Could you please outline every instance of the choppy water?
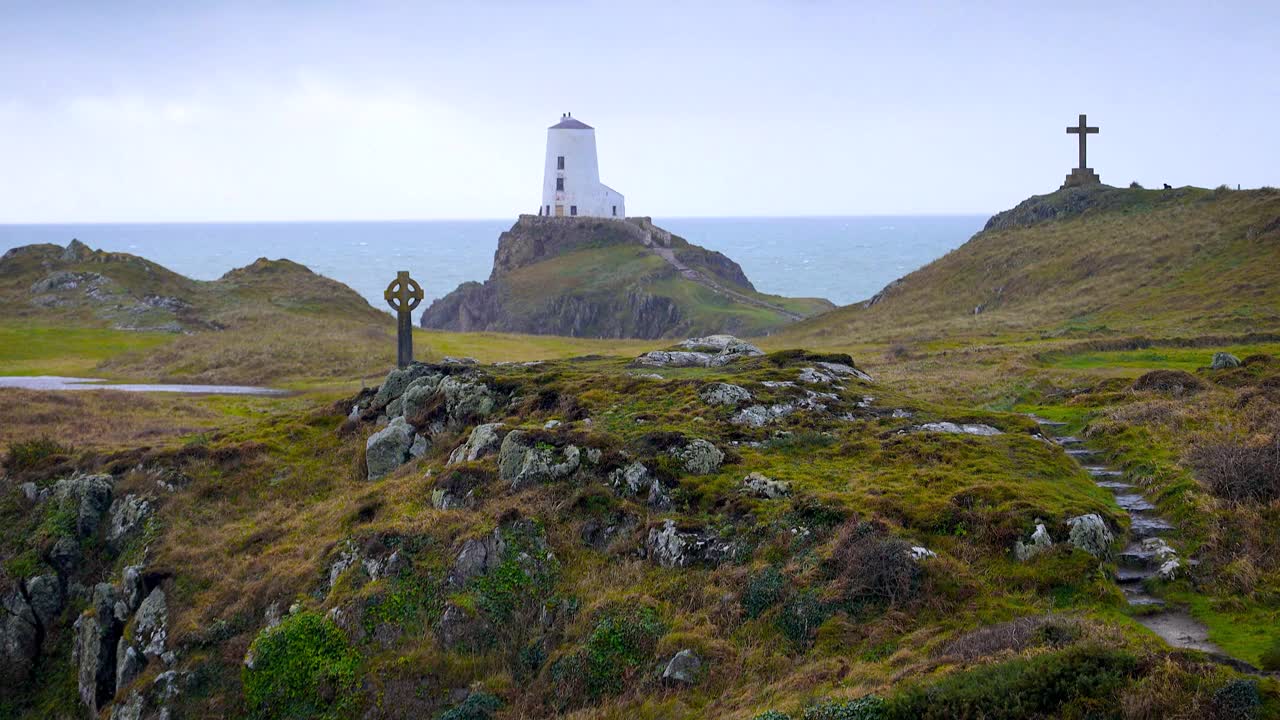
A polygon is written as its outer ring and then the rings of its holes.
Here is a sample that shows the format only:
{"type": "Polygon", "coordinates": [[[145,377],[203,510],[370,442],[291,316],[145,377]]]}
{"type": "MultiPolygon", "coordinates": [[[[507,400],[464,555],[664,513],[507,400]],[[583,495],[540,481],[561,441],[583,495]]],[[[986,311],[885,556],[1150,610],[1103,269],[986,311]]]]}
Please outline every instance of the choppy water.
{"type": "MultiPolygon", "coordinates": [[[[73,237],[95,248],[137,254],[192,278],[209,280],[261,257],[287,258],[353,287],[377,307],[383,308],[382,291],[398,270],[409,270],[425,289],[428,301],[445,294],[464,281],[487,279],[499,234],[515,220],[463,221],[17,225],[0,225],[0,253],[17,246],[35,243],[67,244],[73,237]]],[[[983,226],[986,216],[952,216],[799,217],[795,218],[655,218],[656,223],[692,242],[722,252],[740,263],[759,291],[790,296],[825,297],[840,305],[868,298],[889,282],[959,246],[983,226]]]]}

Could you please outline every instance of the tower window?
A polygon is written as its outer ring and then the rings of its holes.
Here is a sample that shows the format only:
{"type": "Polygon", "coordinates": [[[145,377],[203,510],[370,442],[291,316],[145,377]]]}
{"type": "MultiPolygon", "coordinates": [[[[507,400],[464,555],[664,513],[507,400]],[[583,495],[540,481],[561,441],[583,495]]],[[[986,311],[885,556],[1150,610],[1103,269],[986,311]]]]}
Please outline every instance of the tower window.
{"type": "Polygon", "coordinates": [[[613,204],[612,208],[612,212],[613,216],[617,217],[617,206],[613,204]]]}
{"type": "Polygon", "coordinates": [[[565,156],[557,156],[557,170],[565,170],[565,156]]]}
{"type": "Polygon", "coordinates": [[[556,191],[560,191],[560,192],[564,191],[564,178],[558,177],[556,180],[556,191]]]}
{"type": "Polygon", "coordinates": [[[546,215],[550,216],[551,214],[551,206],[547,204],[546,209],[546,215]]]}
{"type": "Polygon", "coordinates": [[[571,216],[575,216],[578,214],[576,205],[571,205],[570,208],[570,212],[571,216]]]}

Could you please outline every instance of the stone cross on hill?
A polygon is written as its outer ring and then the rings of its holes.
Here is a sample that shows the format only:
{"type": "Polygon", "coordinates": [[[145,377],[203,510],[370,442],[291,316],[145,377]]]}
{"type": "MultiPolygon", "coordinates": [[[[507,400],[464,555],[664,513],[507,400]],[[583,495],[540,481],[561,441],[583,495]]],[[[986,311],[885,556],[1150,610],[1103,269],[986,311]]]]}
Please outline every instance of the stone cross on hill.
{"type": "Polygon", "coordinates": [[[392,308],[397,311],[398,331],[397,365],[401,368],[408,367],[413,361],[412,330],[412,312],[425,297],[421,285],[411,278],[408,271],[399,271],[395,280],[390,283],[384,292],[384,298],[392,308]]]}
{"type": "Polygon", "coordinates": [[[1099,134],[1099,127],[1088,127],[1085,114],[1080,114],[1078,126],[1065,128],[1068,134],[1077,134],[1079,139],[1079,166],[1073,170],[1066,178],[1063,187],[1071,187],[1101,184],[1100,178],[1092,169],[1087,166],[1086,157],[1086,148],[1087,134],[1099,134]]]}

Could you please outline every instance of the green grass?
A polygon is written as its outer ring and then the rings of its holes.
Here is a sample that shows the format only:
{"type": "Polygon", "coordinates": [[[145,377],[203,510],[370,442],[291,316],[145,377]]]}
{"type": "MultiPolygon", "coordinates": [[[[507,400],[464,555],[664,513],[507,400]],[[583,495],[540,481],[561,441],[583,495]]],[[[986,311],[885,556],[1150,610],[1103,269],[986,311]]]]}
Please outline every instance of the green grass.
{"type": "Polygon", "coordinates": [[[1045,364],[1050,367],[1078,370],[1109,370],[1108,374],[1137,375],[1156,369],[1178,369],[1190,372],[1210,366],[1214,352],[1229,352],[1241,358],[1254,354],[1280,354],[1280,344],[1270,343],[1249,345],[1229,345],[1222,347],[1196,348],[1153,348],[1129,351],[1085,352],[1062,355],[1052,355],[1045,364]]]}
{"type": "Polygon", "coordinates": [[[1229,654],[1256,665],[1260,665],[1262,655],[1280,640],[1280,608],[1228,600],[1217,602],[1200,594],[1186,591],[1168,592],[1168,598],[1177,603],[1186,605],[1193,617],[1202,622],[1209,628],[1209,639],[1229,654]]]}
{"type": "Polygon", "coordinates": [[[152,333],[96,328],[58,326],[45,326],[21,323],[0,323],[0,375],[42,375],[87,376],[100,375],[99,363],[125,352],[145,352],[173,342],[175,335],[168,333],[152,333]]]}

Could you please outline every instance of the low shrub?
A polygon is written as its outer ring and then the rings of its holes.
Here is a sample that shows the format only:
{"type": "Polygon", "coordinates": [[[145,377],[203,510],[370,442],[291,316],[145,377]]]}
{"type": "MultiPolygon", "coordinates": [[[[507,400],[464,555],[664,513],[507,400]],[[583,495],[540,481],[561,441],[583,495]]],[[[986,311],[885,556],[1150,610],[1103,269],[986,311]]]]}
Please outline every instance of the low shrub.
{"type": "Polygon", "coordinates": [[[918,596],[923,573],[920,567],[912,558],[910,544],[889,534],[887,527],[880,523],[859,521],[854,517],[840,529],[832,555],[828,561],[828,570],[836,587],[845,601],[853,605],[872,603],[892,606],[907,602],[918,596]]]}
{"type": "Polygon", "coordinates": [[[770,709],[755,716],[752,720],[791,720],[790,716],[779,711],[770,709]]]}
{"type": "Polygon", "coordinates": [[[1070,706],[1077,716],[1090,717],[1117,706],[1117,692],[1130,683],[1137,671],[1137,659],[1129,653],[1097,647],[1078,647],[1059,652],[987,666],[949,676],[933,684],[915,686],[904,691],[890,701],[886,717],[896,720],[942,720],[954,718],[982,718],[986,720],[1012,720],[1029,717],[1057,716],[1059,709],[1070,706]]]}
{"type": "Polygon", "coordinates": [[[818,628],[830,615],[830,611],[813,590],[807,589],[798,593],[785,603],[777,617],[776,624],[779,630],[797,647],[806,647],[811,643],[818,628]]]}
{"type": "Polygon", "coordinates": [[[1262,704],[1257,682],[1251,679],[1237,678],[1226,683],[1214,693],[1211,704],[1214,720],[1254,720],[1259,716],[1262,704]]]}
{"type": "Polygon", "coordinates": [[[265,720],[344,717],[351,711],[358,696],[360,656],[348,643],[345,635],[332,621],[316,612],[301,612],[285,619],[277,627],[264,631],[252,644],[250,650],[252,661],[243,673],[244,693],[251,717],[265,720]]]}
{"type": "Polygon", "coordinates": [[[785,595],[787,587],[787,578],[775,567],[769,567],[751,576],[743,593],[741,602],[748,617],[753,619],[758,617],[779,603],[785,595]]]}
{"type": "Polygon", "coordinates": [[[461,704],[439,715],[437,720],[491,720],[492,714],[502,707],[502,701],[495,695],[482,691],[471,693],[461,704]]]}
{"type": "Polygon", "coordinates": [[[67,447],[48,437],[44,436],[33,440],[15,442],[10,445],[4,460],[4,467],[12,473],[20,473],[28,470],[37,469],[46,464],[52,459],[68,455],[73,452],[71,448],[67,447]]]}
{"type": "Polygon", "coordinates": [[[557,686],[557,697],[565,708],[584,696],[595,698],[620,692],[626,687],[628,679],[645,663],[651,661],[659,640],[666,630],[655,608],[641,605],[631,605],[604,611],[598,617],[590,634],[580,649],[557,660],[551,669],[551,675],[557,686]]]}
{"type": "Polygon", "coordinates": [[[1131,386],[1134,391],[1151,391],[1176,396],[1190,395],[1205,389],[1203,381],[1191,374],[1181,370],[1155,370],[1140,376],[1131,386]]]}
{"type": "Polygon", "coordinates": [[[849,701],[836,701],[819,704],[806,708],[801,720],[881,720],[887,717],[888,708],[886,702],[880,697],[873,695],[869,695],[849,701]]]}
{"type": "Polygon", "coordinates": [[[1236,503],[1268,503],[1280,498],[1280,432],[1276,432],[1269,440],[1259,443],[1225,440],[1197,444],[1189,454],[1189,461],[1198,479],[1216,496],[1236,503]]]}

